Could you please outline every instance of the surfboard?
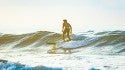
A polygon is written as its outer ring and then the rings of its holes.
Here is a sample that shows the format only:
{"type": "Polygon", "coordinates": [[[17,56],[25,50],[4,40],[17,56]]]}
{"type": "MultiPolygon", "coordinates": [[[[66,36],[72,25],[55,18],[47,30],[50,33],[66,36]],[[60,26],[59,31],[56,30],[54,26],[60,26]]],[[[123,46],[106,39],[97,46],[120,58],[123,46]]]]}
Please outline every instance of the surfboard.
{"type": "Polygon", "coordinates": [[[61,50],[60,49],[64,51],[65,54],[68,50],[68,53],[71,53],[71,50],[75,49],[81,45],[78,44],[81,44],[77,41],[72,41],[74,40],[70,41],[66,41],[68,42],[61,41],[48,43],[50,46],[51,44],[51,49],[48,50],[47,53],[52,53],[50,54],[57,53],[57,50],[61,50]]]}

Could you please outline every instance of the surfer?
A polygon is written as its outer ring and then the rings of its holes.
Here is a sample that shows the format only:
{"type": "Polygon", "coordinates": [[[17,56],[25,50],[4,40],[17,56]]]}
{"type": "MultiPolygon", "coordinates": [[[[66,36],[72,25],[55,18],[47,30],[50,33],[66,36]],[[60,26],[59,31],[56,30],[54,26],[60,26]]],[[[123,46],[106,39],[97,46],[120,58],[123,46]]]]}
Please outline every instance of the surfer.
{"type": "Polygon", "coordinates": [[[70,35],[72,32],[72,28],[70,24],[68,23],[66,19],[63,20],[62,33],[63,31],[62,38],[64,42],[65,40],[65,35],[67,35],[68,39],[69,42],[71,40],[70,35]]]}

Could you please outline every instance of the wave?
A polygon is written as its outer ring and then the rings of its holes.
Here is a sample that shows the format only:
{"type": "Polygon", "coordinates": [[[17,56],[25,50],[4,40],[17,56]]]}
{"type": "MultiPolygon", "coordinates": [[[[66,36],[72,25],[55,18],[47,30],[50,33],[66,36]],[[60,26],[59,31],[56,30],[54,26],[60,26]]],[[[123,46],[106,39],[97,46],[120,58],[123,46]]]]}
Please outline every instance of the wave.
{"type": "Polygon", "coordinates": [[[33,67],[25,65],[19,63],[9,62],[6,60],[0,60],[0,70],[64,70],[60,67],[61,68],[57,67],[51,67],[41,66],[37,66],[33,67]]]}
{"type": "MultiPolygon", "coordinates": [[[[72,37],[72,41],[67,42],[60,46],[64,46],[66,47],[68,46],[72,48],[86,47],[84,46],[88,47],[92,46],[100,48],[101,47],[109,46],[113,46],[112,50],[117,50],[118,54],[119,53],[125,52],[124,48],[125,42],[125,31],[103,31],[105,32],[92,33],[91,31],[92,36],[88,36],[90,35],[88,33],[91,33],[89,32],[87,33],[87,32],[84,32],[78,35],[79,34],[73,34],[72,37]]],[[[48,45],[48,43],[57,42],[57,43],[62,41],[61,36],[61,34],[52,32],[44,31],[39,31],[37,32],[31,33],[19,35],[5,34],[1,34],[0,37],[0,47],[11,46],[11,48],[21,48],[30,46],[35,47],[39,47],[43,45],[48,45]]]]}

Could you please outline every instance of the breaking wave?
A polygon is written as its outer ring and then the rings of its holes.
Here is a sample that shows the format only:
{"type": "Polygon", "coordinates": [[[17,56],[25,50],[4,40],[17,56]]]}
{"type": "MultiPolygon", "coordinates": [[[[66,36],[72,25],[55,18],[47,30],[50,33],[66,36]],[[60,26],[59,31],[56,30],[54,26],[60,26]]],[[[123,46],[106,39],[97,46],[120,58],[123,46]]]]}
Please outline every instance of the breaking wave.
{"type": "MultiPolygon", "coordinates": [[[[112,46],[112,50],[117,51],[115,52],[120,53],[125,52],[125,47],[124,49],[125,41],[125,31],[103,31],[105,32],[92,33],[91,31],[91,35],[93,36],[89,36],[90,34],[86,32],[84,32],[78,35],[79,34],[73,34],[72,37],[72,41],[67,42],[63,42],[63,44],[57,44],[61,47],[63,46],[68,47],[68,46],[72,48],[86,47],[90,47],[93,46],[97,48],[97,47],[99,48],[101,47],[112,46]]],[[[62,41],[61,38],[61,34],[56,33],[52,32],[44,31],[37,31],[39,32],[25,34],[19,35],[5,34],[1,34],[0,37],[0,47],[6,47],[11,46],[11,48],[21,48],[30,46],[33,47],[39,47],[43,45],[48,45],[48,43],[60,43],[62,41]]]]}

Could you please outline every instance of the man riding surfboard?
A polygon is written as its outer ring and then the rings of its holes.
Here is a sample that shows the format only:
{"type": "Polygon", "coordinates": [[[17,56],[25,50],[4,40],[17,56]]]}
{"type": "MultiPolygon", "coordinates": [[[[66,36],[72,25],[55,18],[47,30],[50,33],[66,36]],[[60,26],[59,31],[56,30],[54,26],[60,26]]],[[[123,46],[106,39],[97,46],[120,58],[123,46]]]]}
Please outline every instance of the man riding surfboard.
{"type": "Polygon", "coordinates": [[[68,38],[68,42],[69,41],[71,40],[70,35],[72,32],[72,28],[70,24],[68,23],[66,19],[63,20],[62,33],[63,31],[62,38],[64,42],[66,38],[65,39],[65,34],[68,38]]]}

